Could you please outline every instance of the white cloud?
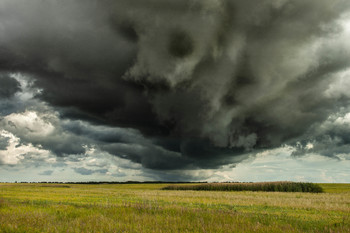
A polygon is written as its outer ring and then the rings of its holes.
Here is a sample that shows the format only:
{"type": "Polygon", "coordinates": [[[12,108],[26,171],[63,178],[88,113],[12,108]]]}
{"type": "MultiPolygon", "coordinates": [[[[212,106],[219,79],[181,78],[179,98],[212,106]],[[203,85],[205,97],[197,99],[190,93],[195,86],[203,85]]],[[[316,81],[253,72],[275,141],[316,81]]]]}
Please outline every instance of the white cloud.
{"type": "Polygon", "coordinates": [[[2,164],[9,165],[15,165],[25,160],[29,157],[32,162],[36,162],[38,160],[43,160],[46,162],[53,162],[54,158],[52,156],[49,151],[45,150],[35,147],[31,144],[27,144],[25,145],[20,143],[20,139],[13,134],[5,130],[1,130],[0,132],[0,136],[3,137],[9,138],[8,145],[6,149],[7,150],[0,150],[0,161],[2,164]]]}
{"type": "Polygon", "coordinates": [[[214,176],[207,180],[212,181],[285,181],[283,180],[296,181],[323,182],[350,182],[350,173],[346,172],[350,170],[350,160],[340,160],[315,154],[310,154],[300,157],[294,157],[290,154],[294,151],[291,147],[283,147],[272,150],[268,150],[258,154],[255,159],[246,160],[233,168],[224,167],[221,171],[213,171],[214,176]]]}
{"type": "Polygon", "coordinates": [[[11,74],[11,77],[17,80],[20,84],[21,88],[21,92],[17,92],[16,95],[17,99],[22,102],[24,102],[31,101],[37,93],[38,94],[42,92],[43,91],[38,88],[34,88],[33,85],[33,80],[30,79],[30,77],[28,77],[20,73],[13,73],[15,74],[11,74]]]}
{"type": "Polygon", "coordinates": [[[49,135],[54,132],[55,128],[48,120],[45,120],[45,118],[50,117],[52,117],[47,114],[41,114],[41,116],[39,116],[37,112],[31,111],[26,111],[22,113],[14,113],[4,117],[4,121],[7,126],[6,128],[11,128],[18,132],[19,131],[24,131],[25,135],[26,133],[28,137],[45,137],[49,135]]]}

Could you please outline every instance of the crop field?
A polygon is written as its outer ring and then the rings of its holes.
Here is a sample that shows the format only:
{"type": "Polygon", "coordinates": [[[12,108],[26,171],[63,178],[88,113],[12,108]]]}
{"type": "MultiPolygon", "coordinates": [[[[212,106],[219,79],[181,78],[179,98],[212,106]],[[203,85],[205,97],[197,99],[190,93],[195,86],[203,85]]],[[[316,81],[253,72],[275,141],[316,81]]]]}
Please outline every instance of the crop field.
{"type": "Polygon", "coordinates": [[[298,193],[237,191],[203,191],[181,190],[162,190],[167,184],[93,184],[89,185],[79,184],[7,184],[0,184],[0,232],[350,232],[350,184],[321,184],[325,193],[298,193]]]}

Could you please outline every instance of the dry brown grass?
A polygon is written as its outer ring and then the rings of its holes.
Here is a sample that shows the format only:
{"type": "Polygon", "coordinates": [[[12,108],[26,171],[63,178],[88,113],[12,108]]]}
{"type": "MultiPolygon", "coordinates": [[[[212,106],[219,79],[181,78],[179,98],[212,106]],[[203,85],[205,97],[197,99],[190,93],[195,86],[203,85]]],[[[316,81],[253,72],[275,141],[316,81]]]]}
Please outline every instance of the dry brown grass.
{"type": "Polygon", "coordinates": [[[2,197],[0,197],[0,208],[4,207],[6,204],[6,202],[4,198],[2,197]]]}

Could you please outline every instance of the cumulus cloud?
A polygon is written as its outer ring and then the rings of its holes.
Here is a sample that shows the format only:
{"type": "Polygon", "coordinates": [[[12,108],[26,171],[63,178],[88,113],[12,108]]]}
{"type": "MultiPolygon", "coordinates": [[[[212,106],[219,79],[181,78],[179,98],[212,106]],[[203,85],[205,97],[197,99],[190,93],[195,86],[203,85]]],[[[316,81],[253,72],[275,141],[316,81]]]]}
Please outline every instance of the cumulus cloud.
{"type": "Polygon", "coordinates": [[[0,149],[0,165],[16,165],[21,164],[30,165],[28,164],[34,165],[42,163],[49,164],[55,161],[54,157],[50,153],[49,151],[41,148],[36,147],[29,143],[27,144],[21,144],[21,139],[10,132],[1,129],[0,134],[0,138],[6,138],[6,148],[0,149]]]}
{"type": "Polygon", "coordinates": [[[262,152],[239,164],[234,169],[229,166],[224,166],[222,169],[209,171],[210,174],[207,179],[209,181],[243,181],[247,182],[276,181],[286,180],[298,182],[330,182],[334,183],[339,182],[348,182],[350,176],[348,172],[350,165],[350,161],[342,159],[338,160],[312,153],[304,154],[304,156],[296,157],[290,155],[295,152],[295,148],[288,146],[278,148],[262,152]]]}
{"type": "Polygon", "coordinates": [[[5,116],[0,122],[0,127],[12,133],[21,139],[21,143],[29,143],[34,145],[38,147],[42,147],[51,151],[57,155],[62,156],[72,154],[84,154],[85,150],[83,146],[84,142],[81,139],[63,131],[58,122],[59,121],[56,115],[44,113],[39,113],[32,111],[28,111],[21,113],[16,113],[5,116]]]}
{"type": "MultiPolygon", "coordinates": [[[[280,147],[284,144],[295,145],[298,149],[294,154],[313,152],[334,157],[349,150],[348,128],[344,122],[336,123],[333,116],[344,117],[348,112],[349,95],[346,91],[348,71],[350,66],[350,49],[348,41],[350,3],[346,0],[333,1],[289,0],[250,1],[240,0],[178,0],[138,0],[128,1],[94,0],[87,2],[80,1],[0,0],[0,112],[2,116],[0,127],[19,138],[22,145],[30,145],[47,150],[60,157],[84,156],[92,146],[104,152],[142,165],[144,169],[163,170],[217,168],[226,164],[236,164],[247,158],[247,154],[280,147]]],[[[77,173],[98,173],[105,168],[93,169],[76,167],[77,173]]],[[[7,139],[2,139],[0,146],[7,147],[7,139]]]]}

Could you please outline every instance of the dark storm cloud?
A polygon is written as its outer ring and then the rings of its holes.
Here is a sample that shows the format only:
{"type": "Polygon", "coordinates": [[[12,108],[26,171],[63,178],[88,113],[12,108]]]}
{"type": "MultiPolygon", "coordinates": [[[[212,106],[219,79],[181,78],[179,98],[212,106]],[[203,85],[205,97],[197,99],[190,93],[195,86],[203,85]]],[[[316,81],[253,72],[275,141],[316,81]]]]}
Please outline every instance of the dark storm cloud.
{"type": "Polygon", "coordinates": [[[241,161],[243,157],[235,160],[229,157],[246,152],[240,148],[236,150],[224,148],[217,148],[208,140],[205,141],[201,140],[187,139],[185,142],[184,139],[168,138],[154,138],[148,139],[141,135],[139,131],[133,129],[98,126],[91,125],[81,121],[65,121],[62,126],[65,131],[73,134],[74,136],[83,137],[85,142],[98,147],[101,150],[125,159],[128,159],[136,163],[142,164],[145,168],[166,170],[170,169],[195,168],[201,167],[210,168],[214,168],[224,164],[241,161]]]}
{"type": "MultiPolygon", "coordinates": [[[[36,81],[32,85],[41,90],[35,96],[54,107],[64,118],[85,120],[96,125],[73,121],[54,124],[55,130],[47,137],[41,137],[12,128],[8,130],[21,137],[24,142],[42,146],[61,156],[72,154],[84,154],[87,148],[83,145],[96,145],[103,150],[120,157],[125,158],[151,169],[212,168],[243,160],[238,155],[314,138],[325,143],[328,139],[318,137],[313,127],[321,124],[332,114],[347,106],[349,96],[325,95],[338,73],[350,68],[350,50],[339,21],[349,9],[349,1],[274,0],[262,1],[230,0],[179,0],[123,0],[77,1],[0,0],[0,72],[22,73],[36,81]]],[[[1,84],[0,92],[9,97],[19,90],[18,84],[1,84]]],[[[348,143],[346,131],[340,133],[336,131],[346,150],[348,143]]]]}
{"type": "Polygon", "coordinates": [[[1,74],[0,72],[0,99],[9,98],[13,96],[16,92],[20,91],[20,85],[17,80],[16,80],[5,74],[1,74]]]}
{"type": "Polygon", "coordinates": [[[154,144],[151,140],[144,138],[138,130],[128,129],[114,128],[103,126],[94,126],[78,121],[70,121],[63,125],[64,129],[80,137],[85,137],[87,142],[89,140],[91,144],[98,146],[102,150],[122,158],[125,158],[137,163],[141,163],[144,167],[149,168],[162,169],[181,168],[190,162],[182,157],[180,152],[170,151],[154,144]]]}
{"type": "Polygon", "coordinates": [[[306,153],[317,153],[331,157],[336,157],[340,155],[348,154],[350,150],[350,114],[333,114],[325,121],[319,124],[314,124],[300,139],[296,144],[296,151],[294,151],[293,155],[298,156],[302,155],[306,153]]]}
{"type": "Polygon", "coordinates": [[[180,151],[172,151],[167,148],[163,148],[162,146],[158,146],[153,140],[147,139],[141,135],[139,131],[132,129],[115,128],[103,126],[95,126],[79,121],[70,121],[63,124],[62,128],[78,137],[85,137],[84,141],[96,146],[101,150],[109,153],[113,155],[133,161],[133,162],[142,164],[145,168],[162,169],[168,169],[183,168],[194,162],[188,159],[182,157],[180,151]]]}

